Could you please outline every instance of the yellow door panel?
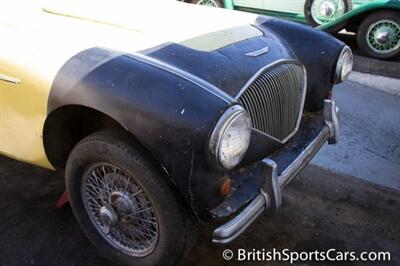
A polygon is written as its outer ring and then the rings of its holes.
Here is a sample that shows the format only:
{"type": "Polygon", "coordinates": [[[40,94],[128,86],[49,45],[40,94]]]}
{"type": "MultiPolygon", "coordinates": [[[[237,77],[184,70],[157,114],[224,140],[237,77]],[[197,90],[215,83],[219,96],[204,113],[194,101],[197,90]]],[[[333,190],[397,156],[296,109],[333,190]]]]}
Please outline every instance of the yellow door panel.
{"type": "Polygon", "coordinates": [[[46,157],[42,142],[42,131],[46,115],[49,83],[45,80],[41,80],[33,73],[24,71],[23,67],[12,63],[8,61],[4,57],[0,57],[0,74],[6,75],[13,78],[20,79],[19,83],[10,82],[0,79],[0,153],[16,159],[24,161],[44,167],[52,168],[46,157]]]}
{"type": "Polygon", "coordinates": [[[81,51],[83,47],[75,47],[66,43],[66,49],[60,49],[63,40],[55,40],[49,35],[14,27],[0,25],[0,32],[2,36],[6,36],[10,42],[4,41],[0,42],[0,154],[43,167],[52,169],[44,150],[42,134],[45,120],[47,116],[47,103],[53,79],[63,64],[73,55],[81,51]],[[20,82],[9,82],[14,79],[20,82]]]}

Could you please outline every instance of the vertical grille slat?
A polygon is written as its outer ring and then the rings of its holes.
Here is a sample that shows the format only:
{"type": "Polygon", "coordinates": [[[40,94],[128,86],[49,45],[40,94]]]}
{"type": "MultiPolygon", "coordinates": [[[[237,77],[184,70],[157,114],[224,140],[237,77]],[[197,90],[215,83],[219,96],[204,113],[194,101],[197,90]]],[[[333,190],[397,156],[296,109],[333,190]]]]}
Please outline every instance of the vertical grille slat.
{"type": "Polygon", "coordinates": [[[298,124],[301,117],[302,107],[304,103],[306,84],[306,74],[302,65],[296,62],[280,62],[263,70],[245,89],[239,97],[238,100],[249,113],[253,123],[253,127],[257,130],[283,143],[294,134],[297,129],[298,124]]]}

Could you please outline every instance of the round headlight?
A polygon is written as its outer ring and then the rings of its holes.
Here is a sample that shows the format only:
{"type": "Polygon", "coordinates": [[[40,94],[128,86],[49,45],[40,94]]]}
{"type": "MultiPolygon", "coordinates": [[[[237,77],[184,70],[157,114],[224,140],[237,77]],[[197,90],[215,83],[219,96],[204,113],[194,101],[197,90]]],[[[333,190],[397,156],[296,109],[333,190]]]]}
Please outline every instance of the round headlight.
{"type": "Polygon", "coordinates": [[[212,161],[217,167],[225,169],[232,169],[240,163],[248,148],[250,142],[252,125],[251,124],[251,120],[247,112],[239,105],[234,105],[224,112],[224,113],[218,122],[211,136],[209,147],[212,157],[212,161]]]}
{"type": "Polygon", "coordinates": [[[342,51],[339,57],[336,67],[334,81],[336,83],[344,82],[347,79],[351,72],[353,67],[353,55],[351,49],[347,46],[345,46],[342,51]]]}

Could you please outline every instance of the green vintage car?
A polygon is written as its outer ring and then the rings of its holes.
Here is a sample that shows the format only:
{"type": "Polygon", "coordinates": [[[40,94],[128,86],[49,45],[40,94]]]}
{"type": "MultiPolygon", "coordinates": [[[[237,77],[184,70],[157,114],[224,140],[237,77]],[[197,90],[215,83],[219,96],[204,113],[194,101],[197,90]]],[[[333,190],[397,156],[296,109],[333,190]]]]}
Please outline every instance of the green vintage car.
{"type": "Polygon", "coordinates": [[[330,32],[335,32],[345,29],[348,31],[356,33],[358,46],[365,55],[380,59],[390,59],[395,57],[400,54],[400,0],[184,0],[187,2],[218,7],[222,7],[266,15],[280,17],[303,23],[307,23],[322,30],[330,32]]]}
{"type": "Polygon", "coordinates": [[[318,26],[334,20],[353,9],[353,5],[358,5],[366,2],[370,2],[372,0],[360,0],[356,1],[346,0],[189,0],[185,2],[188,2],[202,5],[206,5],[216,7],[223,7],[262,14],[282,17],[303,23],[308,23],[314,26],[318,26]]]}

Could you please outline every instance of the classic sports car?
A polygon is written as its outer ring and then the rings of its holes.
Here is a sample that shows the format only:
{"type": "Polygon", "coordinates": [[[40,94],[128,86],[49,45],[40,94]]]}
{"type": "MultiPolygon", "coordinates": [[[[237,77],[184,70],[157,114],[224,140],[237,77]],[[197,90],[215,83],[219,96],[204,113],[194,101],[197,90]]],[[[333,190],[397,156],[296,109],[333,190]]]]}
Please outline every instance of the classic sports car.
{"type": "Polygon", "coordinates": [[[80,1],[62,0],[45,2],[15,0],[3,5],[4,12],[0,18],[0,34],[7,39],[0,43],[0,152],[7,156],[49,169],[65,169],[66,188],[72,209],[82,229],[95,246],[116,262],[131,265],[175,265],[190,247],[198,220],[218,219],[221,225],[212,233],[212,242],[225,245],[235,239],[264,211],[272,213],[281,206],[281,191],[311,159],[325,142],[335,143],[339,133],[338,110],[332,97],[333,85],[344,81],[352,70],[352,54],[349,48],[328,34],[296,23],[244,13],[160,0],[156,10],[153,1],[93,0],[80,1]]]}
{"type": "Polygon", "coordinates": [[[394,58],[400,54],[400,0],[295,0],[184,0],[187,2],[217,7],[221,7],[277,17],[283,18],[302,23],[307,23],[322,30],[329,32],[337,32],[343,29],[357,34],[357,43],[361,51],[366,55],[380,59],[389,59],[394,58]]]}

